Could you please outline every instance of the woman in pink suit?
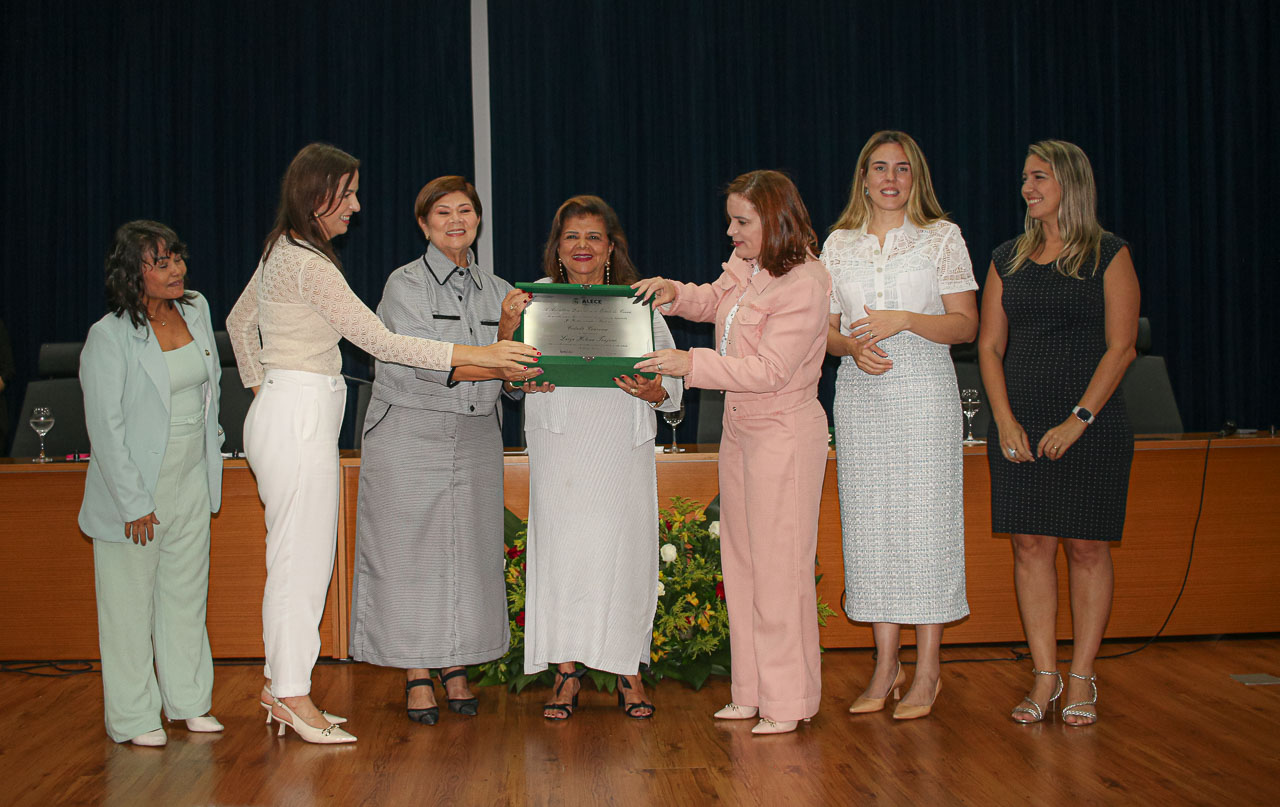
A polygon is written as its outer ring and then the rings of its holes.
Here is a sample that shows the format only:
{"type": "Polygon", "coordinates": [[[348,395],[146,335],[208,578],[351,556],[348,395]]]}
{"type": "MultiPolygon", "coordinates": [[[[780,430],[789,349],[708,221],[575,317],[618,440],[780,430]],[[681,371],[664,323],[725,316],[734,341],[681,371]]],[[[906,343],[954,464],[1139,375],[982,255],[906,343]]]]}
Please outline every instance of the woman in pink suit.
{"type": "Polygon", "coordinates": [[[736,178],[727,188],[726,210],[734,251],[718,281],[698,286],[655,277],[635,283],[638,295],[685,319],[716,322],[717,349],[663,350],[648,354],[635,369],[684,377],[686,386],[726,391],[719,469],[723,571],[731,634],[733,701],[715,714],[719,719],[761,719],[752,730],[756,735],[790,732],[818,711],[821,683],[814,573],[819,505],[828,449],[827,417],[816,396],[824,353],[831,282],[816,254],[817,240],[808,213],[792,181],[776,171],[754,171],[736,178]]]}

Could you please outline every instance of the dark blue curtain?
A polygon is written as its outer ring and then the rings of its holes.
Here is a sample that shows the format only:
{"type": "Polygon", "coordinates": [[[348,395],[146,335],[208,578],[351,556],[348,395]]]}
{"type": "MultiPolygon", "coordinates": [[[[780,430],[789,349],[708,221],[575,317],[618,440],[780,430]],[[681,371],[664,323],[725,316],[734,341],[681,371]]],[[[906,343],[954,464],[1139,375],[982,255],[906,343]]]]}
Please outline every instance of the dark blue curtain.
{"type": "MultiPolygon", "coordinates": [[[[1280,177],[1270,153],[1280,121],[1272,90],[1280,85],[1279,6],[1265,0],[1181,3],[1086,0],[1069,6],[1037,2],[748,2],[652,0],[630,4],[491,0],[489,9],[495,198],[486,200],[495,241],[494,269],[513,281],[533,279],[551,213],[571,193],[598,192],[619,210],[643,272],[709,281],[728,252],[720,190],[734,175],[755,167],[782,168],[795,177],[821,233],[843,206],[857,149],[876,128],[903,128],[917,137],[928,155],[940,199],[965,231],[981,283],[992,247],[1021,228],[1018,176],[1027,143],[1045,137],[1069,138],[1090,153],[1097,174],[1103,224],[1132,242],[1157,352],[1166,356],[1187,428],[1216,429],[1228,416],[1247,426],[1280,421],[1274,318],[1265,317],[1264,281],[1278,268],[1274,250],[1266,248],[1270,196],[1280,177]]],[[[387,274],[422,250],[410,205],[425,180],[444,173],[473,173],[467,3],[226,2],[81,4],[63,1],[3,5],[0,144],[7,166],[0,218],[7,225],[0,316],[9,325],[18,366],[14,404],[42,342],[79,340],[102,311],[101,259],[116,225],[146,216],[172,224],[192,247],[191,280],[223,318],[248,277],[273,216],[279,178],[297,148],[314,140],[328,140],[360,156],[363,212],[339,248],[354,289],[375,305],[387,274]]],[[[710,344],[709,328],[674,322],[680,343],[710,344]]],[[[352,353],[346,370],[365,374],[365,359],[352,353]]],[[[693,439],[692,415],[680,435],[693,439]]]]}
{"type": "MultiPolygon", "coordinates": [[[[473,172],[469,24],[467,3],[230,2],[211,3],[6,3],[2,18],[4,82],[0,82],[0,145],[7,160],[0,214],[7,232],[0,311],[12,334],[20,381],[34,374],[36,353],[41,342],[82,340],[90,324],[104,313],[102,268],[106,247],[118,224],[138,217],[167,222],[190,244],[189,285],[208,296],[216,320],[222,321],[251,274],[274,215],[280,178],[299,147],[316,140],[331,142],[361,158],[361,213],[338,248],[352,287],[368,304],[377,305],[386,276],[424,249],[411,209],[418,189],[435,175],[473,172]]],[[[367,358],[352,350],[344,369],[368,377],[367,358]]]]}
{"type": "MultiPolygon", "coordinates": [[[[915,135],[927,155],[940,201],[964,231],[981,284],[994,246],[1022,230],[1019,177],[1028,143],[1050,137],[1075,141],[1090,155],[1097,176],[1103,225],[1131,241],[1143,292],[1142,312],[1152,320],[1155,352],[1166,356],[1186,427],[1215,430],[1227,418],[1262,427],[1280,420],[1280,390],[1273,366],[1277,332],[1262,290],[1278,264],[1265,222],[1280,172],[1270,155],[1280,120],[1272,95],[1280,82],[1279,5],[1265,0],[1184,3],[1087,0],[1071,4],[1002,0],[944,3],[654,1],[638,3],[558,2],[533,16],[520,0],[490,0],[496,264],[515,279],[533,278],[552,212],[571,193],[597,192],[618,209],[642,272],[709,282],[729,252],[720,190],[733,176],[753,168],[783,168],[797,181],[821,236],[843,209],[857,152],[873,130],[900,128],[915,135]]],[[[674,322],[678,342],[708,345],[710,329],[674,322]]],[[[822,393],[829,405],[833,373],[827,372],[822,393]]],[[[693,439],[692,417],[681,430],[682,439],[693,439]]]]}

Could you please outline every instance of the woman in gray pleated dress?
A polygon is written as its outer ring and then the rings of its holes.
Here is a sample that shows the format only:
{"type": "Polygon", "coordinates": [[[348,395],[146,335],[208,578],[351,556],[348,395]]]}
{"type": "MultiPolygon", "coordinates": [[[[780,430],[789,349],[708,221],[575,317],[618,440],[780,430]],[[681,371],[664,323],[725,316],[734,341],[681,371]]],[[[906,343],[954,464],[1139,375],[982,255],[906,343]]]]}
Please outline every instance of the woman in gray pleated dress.
{"type": "MultiPolygon", "coordinates": [[[[519,396],[507,382],[528,380],[502,371],[460,366],[447,373],[379,362],[363,430],[350,646],[353,659],[406,670],[407,713],[410,719],[433,726],[439,714],[429,670],[438,669],[451,711],[474,716],[478,705],[467,684],[465,666],[502,657],[509,647],[503,552],[503,469],[499,395],[505,390],[519,396]]],[[[477,234],[482,208],[474,187],[462,177],[448,176],[433,180],[420,191],[415,204],[416,219],[429,244],[424,255],[391,274],[377,313],[394,333],[480,346],[511,337],[529,296],[477,265],[470,248],[477,234]]]]}
{"type": "Polygon", "coordinates": [[[828,353],[842,357],[837,379],[834,414],[846,581],[845,613],[853,620],[872,623],[877,653],[875,671],[866,689],[848,709],[852,714],[883,710],[887,696],[905,682],[898,654],[901,624],[915,625],[917,658],[911,687],[892,716],[901,720],[927,716],[940,688],[940,645],[944,623],[966,617],[961,420],[956,380],[947,345],[973,340],[979,325],[972,265],[958,226],[947,220],[934,195],[926,161],[915,141],[904,132],[886,131],[873,134],[860,153],[849,202],[823,248],[822,260],[831,274],[833,288],[828,353]]]}

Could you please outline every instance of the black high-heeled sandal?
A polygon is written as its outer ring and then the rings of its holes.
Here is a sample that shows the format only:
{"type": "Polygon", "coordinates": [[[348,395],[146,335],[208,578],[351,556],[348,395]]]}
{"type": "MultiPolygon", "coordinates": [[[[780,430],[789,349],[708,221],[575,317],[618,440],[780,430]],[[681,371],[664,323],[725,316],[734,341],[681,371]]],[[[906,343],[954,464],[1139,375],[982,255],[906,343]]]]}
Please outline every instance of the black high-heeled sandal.
{"type": "MultiPolygon", "coordinates": [[[[406,712],[409,719],[420,724],[434,725],[438,722],[439,714],[438,705],[422,709],[409,708],[406,704],[406,712]]],[[[427,686],[431,688],[434,695],[434,682],[429,677],[405,682],[406,700],[410,691],[416,687],[427,686]]]]}
{"type": "Polygon", "coordinates": [[[446,683],[447,681],[460,676],[465,679],[467,674],[465,667],[455,669],[447,673],[439,671],[440,682],[450,711],[459,714],[470,716],[475,716],[478,711],[478,700],[476,696],[455,699],[450,697],[446,683]]]}
{"type": "Polygon", "coordinates": [[[570,703],[550,703],[544,704],[544,718],[551,720],[565,720],[571,717],[578,704],[578,698],[582,685],[581,680],[587,670],[584,668],[568,673],[557,670],[556,674],[558,679],[553,695],[558,696],[569,678],[578,679],[579,688],[574,694],[570,703]],[[546,711],[556,711],[564,713],[560,715],[547,715],[546,711]]]}
{"type": "Polygon", "coordinates": [[[656,707],[652,704],[643,700],[635,703],[628,704],[625,700],[623,689],[632,689],[631,685],[623,675],[618,677],[619,685],[617,691],[619,705],[627,716],[634,719],[650,719],[656,711],[656,707]],[[648,714],[637,712],[642,709],[649,709],[648,714]]]}

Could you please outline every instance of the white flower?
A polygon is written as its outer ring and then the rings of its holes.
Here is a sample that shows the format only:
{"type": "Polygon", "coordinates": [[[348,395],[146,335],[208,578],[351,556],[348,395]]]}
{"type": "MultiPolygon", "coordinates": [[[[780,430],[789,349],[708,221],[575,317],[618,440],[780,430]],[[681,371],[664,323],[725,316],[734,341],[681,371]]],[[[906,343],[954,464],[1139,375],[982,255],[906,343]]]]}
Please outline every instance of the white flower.
{"type": "Polygon", "coordinates": [[[719,520],[710,523],[707,528],[709,533],[719,538],[720,536],[720,531],[719,520]]]}
{"type": "Polygon", "coordinates": [[[678,551],[674,544],[667,543],[662,545],[660,552],[660,557],[664,563],[668,563],[672,562],[678,557],[678,551]]]}
{"type": "Polygon", "coordinates": [[[657,595],[660,597],[665,594],[665,586],[662,581],[658,581],[657,586],[657,595]]]}

